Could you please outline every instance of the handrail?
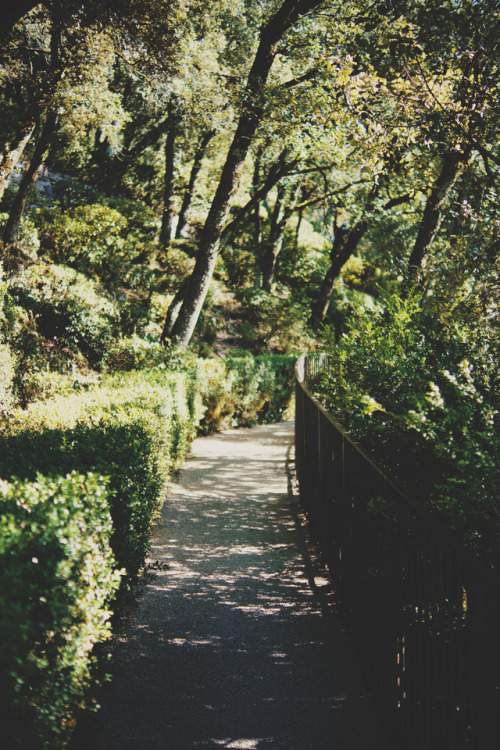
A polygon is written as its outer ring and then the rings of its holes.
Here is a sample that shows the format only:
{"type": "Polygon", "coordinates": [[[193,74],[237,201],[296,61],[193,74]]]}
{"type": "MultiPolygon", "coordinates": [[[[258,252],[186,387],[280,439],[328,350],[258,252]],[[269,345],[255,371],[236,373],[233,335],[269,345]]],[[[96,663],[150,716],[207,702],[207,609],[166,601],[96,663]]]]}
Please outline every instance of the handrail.
{"type": "Polygon", "coordinates": [[[499,578],[484,560],[477,558],[453,533],[404,492],[355,443],[315,397],[311,389],[323,370],[329,368],[328,355],[301,356],[296,365],[296,467],[301,498],[323,549],[355,647],[362,654],[368,680],[390,725],[396,746],[421,750],[456,750],[463,747],[473,750],[496,750],[500,745],[499,709],[500,653],[499,578]]]}
{"type": "MultiPolygon", "coordinates": [[[[438,534],[442,534],[448,543],[458,551],[474,565],[483,568],[485,574],[495,575],[487,558],[478,556],[474,551],[467,547],[453,530],[446,526],[444,521],[437,517],[423,503],[401,488],[396,480],[379,467],[359,443],[353,440],[340,424],[328,411],[315,395],[312,389],[313,383],[309,388],[307,362],[312,356],[314,359],[319,358],[320,368],[314,366],[313,373],[317,375],[328,361],[330,355],[322,353],[311,355],[303,354],[298,358],[295,368],[295,378],[297,383],[324,417],[362,459],[365,464],[370,466],[373,472],[379,475],[385,486],[389,487],[402,503],[408,505],[412,512],[419,516],[438,534]]],[[[498,579],[500,587],[500,576],[498,579]]]]}

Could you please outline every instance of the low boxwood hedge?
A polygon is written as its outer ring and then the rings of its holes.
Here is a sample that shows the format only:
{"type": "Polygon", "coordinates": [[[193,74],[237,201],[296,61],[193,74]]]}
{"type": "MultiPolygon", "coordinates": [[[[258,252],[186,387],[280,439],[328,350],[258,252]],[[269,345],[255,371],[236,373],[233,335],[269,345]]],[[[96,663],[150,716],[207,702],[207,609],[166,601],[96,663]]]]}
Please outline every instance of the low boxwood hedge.
{"type": "Polygon", "coordinates": [[[0,649],[3,707],[9,719],[5,735],[7,748],[58,748],[63,743],[75,709],[82,705],[92,671],[92,645],[108,637],[110,612],[122,614],[145,563],[154,518],[161,505],[167,478],[179,468],[196,432],[280,420],[289,410],[294,357],[256,357],[244,353],[224,360],[198,360],[180,355],[147,371],[115,372],[86,387],[80,381],[47,398],[40,397],[25,409],[16,409],[0,425],[0,468],[2,504],[0,523],[0,604],[5,614],[0,649]]]}
{"type": "Polygon", "coordinates": [[[85,691],[91,678],[94,645],[109,636],[110,602],[119,584],[120,574],[110,547],[111,519],[108,506],[109,490],[107,481],[97,475],[72,472],[66,477],[49,478],[38,475],[34,482],[0,481],[0,625],[0,714],[2,718],[2,746],[6,748],[50,748],[58,746],[67,733],[74,711],[83,704],[85,691]]]}

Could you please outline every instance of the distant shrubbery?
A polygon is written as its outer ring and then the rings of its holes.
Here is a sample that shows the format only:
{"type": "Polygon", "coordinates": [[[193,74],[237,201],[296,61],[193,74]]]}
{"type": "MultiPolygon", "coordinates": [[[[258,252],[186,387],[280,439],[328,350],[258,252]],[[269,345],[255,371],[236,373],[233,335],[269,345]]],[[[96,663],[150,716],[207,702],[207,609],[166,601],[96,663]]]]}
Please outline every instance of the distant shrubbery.
{"type": "Polygon", "coordinates": [[[292,387],[295,356],[261,355],[254,357],[249,352],[240,351],[237,355],[228,356],[223,360],[201,360],[202,393],[206,411],[201,426],[207,431],[232,426],[250,426],[260,423],[277,422],[290,416],[293,391],[292,387]]]}
{"type": "Polygon", "coordinates": [[[256,351],[271,351],[283,354],[287,354],[314,348],[315,343],[314,338],[307,327],[309,312],[304,304],[287,293],[282,296],[264,291],[260,289],[247,288],[238,292],[238,296],[243,305],[245,312],[245,320],[239,325],[239,332],[244,346],[256,351]]]}

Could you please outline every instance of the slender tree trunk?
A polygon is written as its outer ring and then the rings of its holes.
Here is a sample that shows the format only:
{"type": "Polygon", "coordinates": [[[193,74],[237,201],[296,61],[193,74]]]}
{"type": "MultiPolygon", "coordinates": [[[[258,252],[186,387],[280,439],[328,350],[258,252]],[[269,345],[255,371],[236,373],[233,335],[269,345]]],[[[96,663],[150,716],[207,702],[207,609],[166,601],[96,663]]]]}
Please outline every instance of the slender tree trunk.
{"type": "Polygon", "coordinates": [[[184,194],[183,200],[178,217],[178,222],[176,227],[175,238],[177,239],[181,238],[184,229],[186,225],[186,221],[187,213],[190,207],[194,193],[194,188],[201,166],[204,155],[208,145],[215,135],[216,131],[212,130],[204,133],[200,139],[195,153],[191,170],[188,186],[184,194]]]}
{"type": "Polygon", "coordinates": [[[345,229],[336,225],[334,238],[330,255],[331,263],[324,277],[318,298],[314,304],[311,313],[308,323],[313,330],[317,330],[320,325],[324,322],[328,309],[335,281],[338,277],[343,266],[356,250],[359,243],[368,228],[367,222],[362,220],[349,229],[345,229]]]}
{"type": "Polygon", "coordinates": [[[171,337],[184,347],[188,345],[204,302],[216,263],[221,235],[228,215],[230,201],[237,187],[241,169],[263,111],[262,93],[277,52],[279,43],[284,34],[300,17],[320,4],[321,0],[285,0],[280,8],[261,28],[259,45],[249,74],[243,99],[245,103],[231,144],[229,148],[218,186],[201,235],[195,267],[190,278],[183,304],[171,332],[171,337]]]}
{"type": "MultiPolygon", "coordinates": [[[[261,285],[261,276],[262,272],[261,265],[261,252],[262,230],[262,223],[260,213],[260,200],[256,199],[252,214],[253,224],[253,242],[255,263],[254,268],[254,287],[258,289],[261,285]]],[[[262,147],[257,152],[254,165],[253,182],[252,197],[256,196],[260,183],[260,169],[261,165],[262,147]]]]}
{"type": "Polygon", "coordinates": [[[5,228],[3,237],[5,245],[17,244],[19,226],[31,189],[36,181],[38,172],[44,157],[50,145],[51,139],[56,129],[58,119],[57,114],[53,111],[49,111],[41,131],[39,139],[35,147],[34,152],[27,170],[22,179],[12,205],[8,220],[5,228]]]}
{"type": "Polygon", "coordinates": [[[171,333],[174,324],[176,320],[183,302],[188,280],[187,278],[180,285],[168,309],[163,329],[160,340],[160,343],[165,344],[171,333]]]}
{"type": "Polygon", "coordinates": [[[25,122],[22,126],[16,136],[14,143],[7,147],[0,163],[0,200],[1,200],[9,184],[9,180],[12,174],[22,157],[24,151],[33,133],[35,126],[34,122],[25,122]]]}
{"type": "Polygon", "coordinates": [[[296,229],[295,228],[293,247],[293,254],[292,256],[294,260],[297,258],[299,242],[300,231],[303,219],[303,209],[299,209],[298,213],[296,229]]]}
{"type": "Polygon", "coordinates": [[[266,178],[262,185],[253,191],[253,195],[247,203],[237,211],[235,218],[225,226],[220,239],[224,241],[233,235],[242,222],[255,208],[260,202],[264,200],[270,191],[279,181],[283,177],[296,165],[297,161],[287,162],[286,160],[287,150],[285,149],[276,162],[272,165],[266,178]]]}
{"type": "Polygon", "coordinates": [[[275,273],[276,261],[282,245],[286,222],[286,213],[285,188],[279,183],[277,191],[276,199],[271,216],[269,232],[268,238],[262,247],[261,259],[262,275],[262,289],[267,292],[271,291],[275,273]]]}
{"type": "Polygon", "coordinates": [[[422,263],[430,248],[439,230],[442,221],[444,205],[459,175],[465,166],[470,155],[456,151],[452,151],[445,154],[442,161],[441,170],[427,199],[415,242],[408,262],[407,277],[403,291],[404,295],[418,280],[422,267],[422,263]]]}
{"type": "Polygon", "coordinates": [[[171,96],[168,107],[168,118],[167,122],[168,126],[165,144],[165,162],[164,185],[164,199],[162,221],[159,239],[161,245],[165,247],[170,243],[172,235],[173,214],[173,210],[172,206],[174,194],[174,171],[175,147],[179,118],[175,110],[175,98],[171,96]]]}

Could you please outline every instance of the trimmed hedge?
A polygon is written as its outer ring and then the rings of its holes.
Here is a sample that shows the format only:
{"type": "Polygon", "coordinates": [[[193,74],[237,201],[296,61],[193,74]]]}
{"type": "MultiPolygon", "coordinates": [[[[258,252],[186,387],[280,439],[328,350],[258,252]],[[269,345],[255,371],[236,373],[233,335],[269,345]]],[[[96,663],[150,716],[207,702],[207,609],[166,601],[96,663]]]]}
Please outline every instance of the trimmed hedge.
{"type": "Polygon", "coordinates": [[[154,372],[149,374],[124,373],[104,378],[100,386],[86,391],[33,403],[25,410],[16,410],[3,430],[0,460],[0,476],[8,480],[14,476],[32,482],[38,473],[45,475],[64,475],[73,470],[83,473],[92,472],[109,476],[113,525],[112,546],[118,565],[127,571],[121,589],[133,584],[143,564],[148,545],[152,522],[161,502],[162,490],[169,475],[180,467],[201,415],[201,407],[192,394],[192,379],[185,373],[154,372]]]}
{"type": "Polygon", "coordinates": [[[162,501],[167,478],[179,468],[197,430],[208,432],[224,427],[277,421],[288,414],[292,392],[293,357],[267,356],[257,357],[247,354],[222,360],[201,360],[174,351],[167,363],[148,372],[118,372],[102,377],[97,386],[75,381],[73,392],[66,381],[62,394],[33,402],[25,410],[14,409],[8,422],[0,423],[0,472],[3,501],[0,522],[0,604],[6,617],[0,629],[3,707],[10,718],[5,733],[8,748],[60,748],[75,710],[84,704],[85,691],[91,679],[92,645],[108,637],[110,610],[122,614],[143,568],[153,522],[162,501]]]}
{"type": "Polygon", "coordinates": [[[95,644],[109,636],[110,601],[119,584],[120,575],[110,548],[111,519],[109,515],[107,482],[101,477],[73,472],[65,478],[47,478],[39,475],[35,482],[0,482],[0,611],[0,703],[2,720],[2,746],[6,748],[49,748],[57,746],[64,737],[76,708],[82,705],[85,690],[91,678],[92,650],[95,644]]]}

